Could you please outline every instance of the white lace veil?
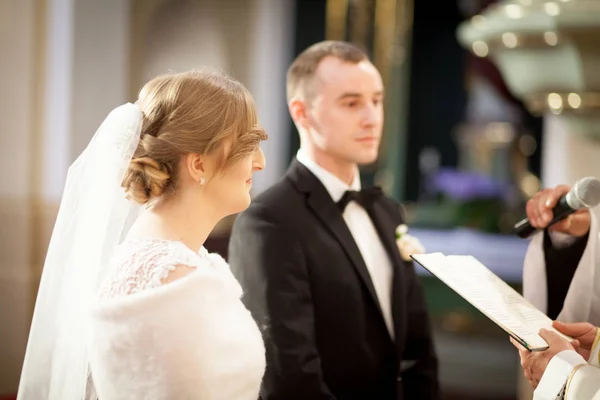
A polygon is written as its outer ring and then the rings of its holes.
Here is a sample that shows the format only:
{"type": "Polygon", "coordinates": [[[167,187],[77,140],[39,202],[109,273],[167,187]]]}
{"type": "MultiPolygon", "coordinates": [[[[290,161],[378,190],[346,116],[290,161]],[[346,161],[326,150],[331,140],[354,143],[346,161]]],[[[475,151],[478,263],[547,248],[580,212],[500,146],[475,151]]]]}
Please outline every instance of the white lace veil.
{"type": "Polygon", "coordinates": [[[88,311],[96,295],[99,283],[110,271],[108,261],[117,245],[121,242],[135,218],[139,214],[141,207],[127,200],[121,182],[139,141],[142,123],[142,113],[137,105],[128,103],[113,110],[104,121],[85,150],[69,169],[58,215],[50,242],[37,297],[18,394],[18,400],[80,400],[94,397],[88,393],[89,368],[86,348],[89,329],[89,318],[88,311]]]}

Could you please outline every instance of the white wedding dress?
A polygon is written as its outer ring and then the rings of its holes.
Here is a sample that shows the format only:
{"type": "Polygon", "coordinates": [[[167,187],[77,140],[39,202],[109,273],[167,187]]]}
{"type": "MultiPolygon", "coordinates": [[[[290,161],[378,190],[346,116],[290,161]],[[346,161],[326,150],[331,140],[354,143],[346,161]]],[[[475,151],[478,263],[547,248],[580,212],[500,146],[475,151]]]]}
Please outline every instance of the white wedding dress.
{"type": "Polygon", "coordinates": [[[231,273],[225,260],[217,254],[210,254],[203,248],[196,254],[182,243],[157,239],[130,240],[120,245],[111,263],[113,273],[101,286],[99,300],[93,307],[91,339],[88,348],[92,380],[95,393],[100,400],[134,399],[161,400],[173,399],[222,400],[257,400],[265,365],[264,346],[259,328],[241,301],[242,289],[231,273]],[[162,283],[170,272],[180,267],[193,269],[188,275],[168,283],[162,283]]]}

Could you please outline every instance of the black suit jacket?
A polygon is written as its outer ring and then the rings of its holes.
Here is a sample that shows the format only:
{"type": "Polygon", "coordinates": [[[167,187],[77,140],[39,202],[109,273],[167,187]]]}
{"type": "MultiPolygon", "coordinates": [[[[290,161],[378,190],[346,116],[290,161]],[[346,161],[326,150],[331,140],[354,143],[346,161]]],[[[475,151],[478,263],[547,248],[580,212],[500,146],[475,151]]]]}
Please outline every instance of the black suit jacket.
{"type": "Polygon", "coordinates": [[[267,365],[261,395],[264,400],[359,400],[438,399],[437,362],[433,346],[429,319],[422,289],[412,264],[402,261],[395,243],[395,229],[403,221],[398,204],[383,196],[369,212],[394,267],[392,308],[396,339],[392,340],[387,330],[367,268],[340,211],[320,181],[299,162],[294,161],[283,180],[255,199],[249,209],[239,215],[234,224],[229,247],[229,260],[232,270],[244,289],[244,302],[263,331],[267,353],[267,365]]]}

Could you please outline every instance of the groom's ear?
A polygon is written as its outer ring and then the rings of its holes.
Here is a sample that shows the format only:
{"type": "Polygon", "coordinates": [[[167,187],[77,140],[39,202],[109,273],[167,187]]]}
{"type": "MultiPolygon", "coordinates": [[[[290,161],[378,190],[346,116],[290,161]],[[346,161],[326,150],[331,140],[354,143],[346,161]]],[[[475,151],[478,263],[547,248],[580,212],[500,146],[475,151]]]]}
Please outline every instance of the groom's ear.
{"type": "Polygon", "coordinates": [[[307,129],[311,126],[310,119],[308,113],[308,106],[306,102],[302,99],[295,97],[288,102],[288,106],[291,118],[295,124],[302,128],[307,129]]]}

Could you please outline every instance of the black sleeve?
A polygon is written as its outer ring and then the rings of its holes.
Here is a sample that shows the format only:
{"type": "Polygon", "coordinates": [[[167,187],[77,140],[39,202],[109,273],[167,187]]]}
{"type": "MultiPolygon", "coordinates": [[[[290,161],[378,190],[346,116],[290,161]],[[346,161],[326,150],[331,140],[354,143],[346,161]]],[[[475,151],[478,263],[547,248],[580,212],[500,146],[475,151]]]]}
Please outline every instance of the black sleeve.
{"type": "Polygon", "coordinates": [[[567,247],[563,248],[555,248],[552,244],[551,239],[547,230],[544,233],[543,245],[547,279],[547,303],[547,314],[552,319],[556,319],[563,307],[566,296],[577,268],[587,244],[589,232],[583,237],[577,239],[574,243],[567,247]]]}
{"type": "MultiPolygon", "coordinates": [[[[435,350],[430,317],[422,284],[416,272],[414,262],[404,262],[404,280],[402,284],[408,292],[407,301],[407,327],[406,348],[403,355],[403,361],[417,361],[412,367],[405,369],[402,373],[403,386],[405,399],[411,399],[436,400],[441,398],[438,376],[438,361],[435,350]]],[[[393,201],[389,207],[390,211],[395,214],[399,224],[403,224],[405,220],[402,206],[393,201]]]]}
{"type": "Polygon", "coordinates": [[[412,263],[407,263],[404,275],[409,292],[408,303],[406,348],[402,359],[406,361],[412,360],[416,361],[415,365],[405,370],[402,374],[405,399],[416,399],[431,400],[440,398],[440,392],[438,380],[438,362],[436,357],[432,335],[432,329],[423,288],[412,263]]]}
{"type": "Polygon", "coordinates": [[[243,300],[263,332],[265,342],[267,366],[261,391],[261,399],[266,400],[336,400],[323,381],[320,357],[315,345],[313,309],[308,277],[304,255],[297,236],[270,217],[266,209],[255,206],[242,213],[234,223],[229,248],[229,260],[232,271],[244,289],[243,300]]]}

